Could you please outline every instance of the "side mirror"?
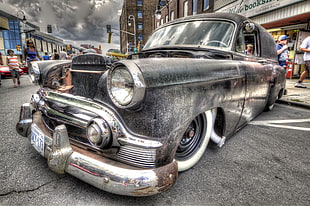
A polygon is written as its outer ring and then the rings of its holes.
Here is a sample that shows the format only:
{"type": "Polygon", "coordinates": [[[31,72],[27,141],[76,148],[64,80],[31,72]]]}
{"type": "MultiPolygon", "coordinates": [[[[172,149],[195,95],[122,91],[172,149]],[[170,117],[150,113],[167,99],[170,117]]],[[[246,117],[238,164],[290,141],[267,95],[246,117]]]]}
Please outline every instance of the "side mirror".
{"type": "Polygon", "coordinates": [[[245,28],[245,31],[250,33],[254,31],[255,30],[255,26],[254,23],[248,22],[246,22],[245,25],[244,30],[245,28]]]}

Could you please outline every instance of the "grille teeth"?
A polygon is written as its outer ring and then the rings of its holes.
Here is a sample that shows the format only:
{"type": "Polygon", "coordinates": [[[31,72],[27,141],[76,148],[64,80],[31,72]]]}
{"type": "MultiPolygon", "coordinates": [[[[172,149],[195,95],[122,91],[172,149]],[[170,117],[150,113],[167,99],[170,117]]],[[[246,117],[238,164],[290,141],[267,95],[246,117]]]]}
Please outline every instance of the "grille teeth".
{"type": "Polygon", "coordinates": [[[132,165],[145,168],[151,168],[155,167],[156,150],[154,149],[144,149],[138,148],[131,146],[121,146],[119,151],[117,155],[119,161],[132,165]]]}
{"type": "MultiPolygon", "coordinates": [[[[89,143],[86,137],[86,132],[84,126],[81,126],[75,122],[81,122],[86,126],[87,120],[95,117],[95,113],[92,113],[82,110],[78,112],[82,113],[90,118],[80,119],[73,115],[75,110],[73,106],[67,105],[69,106],[62,105],[60,108],[59,104],[55,106],[59,107],[52,107],[56,104],[50,104],[47,110],[42,111],[42,119],[45,125],[49,130],[52,134],[56,126],[60,124],[65,124],[67,128],[68,134],[70,139],[78,143],[84,147],[82,148],[88,148],[94,151],[104,152],[104,150],[96,148],[96,149],[89,143]],[[65,108],[65,110],[61,110],[65,108]]],[[[141,148],[127,145],[119,147],[118,143],[119,151],[116,154],[114,149],[110,155],[109,153],[109,158],[125,163],[125,164],[135,166],[141,168],[155,168],[156,164],[156,149],[152,148],[141,148]]]]}

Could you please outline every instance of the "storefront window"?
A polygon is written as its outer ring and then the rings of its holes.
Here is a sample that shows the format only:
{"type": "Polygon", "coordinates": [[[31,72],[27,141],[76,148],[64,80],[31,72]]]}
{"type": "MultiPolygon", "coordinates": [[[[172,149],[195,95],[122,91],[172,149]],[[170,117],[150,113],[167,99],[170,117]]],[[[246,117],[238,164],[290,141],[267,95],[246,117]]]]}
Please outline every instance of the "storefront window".
{"type": "Polygon", "coordinates": [[[21,41],[20,35],[19,22],[17,21],[9,21],[9,30],[3,30],[3,34],[4,48],[5,50],[10,49],[12,49],[13,50],[15,54],[19,55],[23,54],[22,53],[21,49],[19,52],[16,48],[17,48],[17,46],[22,46],[21,41]]]}

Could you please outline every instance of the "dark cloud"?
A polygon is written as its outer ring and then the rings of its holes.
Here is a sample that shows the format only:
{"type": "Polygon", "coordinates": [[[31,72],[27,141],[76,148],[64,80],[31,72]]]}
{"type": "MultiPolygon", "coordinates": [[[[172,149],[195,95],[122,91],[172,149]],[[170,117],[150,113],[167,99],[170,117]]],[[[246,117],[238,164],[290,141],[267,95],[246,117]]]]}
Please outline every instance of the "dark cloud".
{"type": "MultiPolygon", "coordinates": [[[[0,0],[0,6],[4,5],[10,7],[4,11],[11,11],[15,16],[18,10],[24,10],[26,17],[31,22],[39,26],[40,26],[42,32],[46,32],[46,26],[51,23],[53,30],[53,35],[70,42],[100,44],[107,41],[106,25],[110,24],[114,28],[119,28],[119,19],[118,12],[121,8],[124,0],[0,0]]],[[[119,37],[116,33],[113,38],[113,42],[119,44],[119,37]]]]}

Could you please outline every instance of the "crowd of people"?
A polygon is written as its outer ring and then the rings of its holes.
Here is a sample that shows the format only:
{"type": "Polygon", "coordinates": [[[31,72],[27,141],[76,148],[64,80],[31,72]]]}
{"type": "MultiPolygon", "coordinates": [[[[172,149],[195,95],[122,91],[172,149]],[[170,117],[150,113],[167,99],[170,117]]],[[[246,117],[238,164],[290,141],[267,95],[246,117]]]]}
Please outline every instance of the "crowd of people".
{"type": "Polygon", "coordinates": [[[52,54],[53,55],[48,55],[47,51],[46,53],[45,51],[44,56],[42,56],[42,60],[65,60],[72,59],[77,56],[76,52],[74,50],[71,55],[70,53],[66,52],[66,49],[64,49],[58,53],[56,49],[55,48],[52,54]]]}
{"type": "MultiPolygon", "coordinates": [[[[51,56],[46,51],[41,58],[32,40],[29,40],[26,42],[27,46],[24,50],[23,54],[23,61],[29,65],[31,61],[50,60],[63,60],[72,59],[78,55],[73,50],[72,54],[66,52],[65,48],[59,52],[55,49],[51,56]]],[[[306,66],[304,71],[301,73],[300,77],[296,83],[294,87],[301,88],[308,88],[302,83],[307,76],[308,76],[310,67],[310,36],[306,37],[300,45],[300,51],[304,51],[304,56],[303,58],[306,66]]],[[[276,46],[278,57],[278,61],[280,66],[284,67],[286,70],[287,62],[289,56],[288,43],[290,38],[286,35],[281,35],[278,39],[276,46]]],[[[13,83],[15,88],[17,79],[17,85],[20,85],[18,68],[22,64],[17,60],[17,56],[14,56],[14,50],[7,50],[7,63],[11,72],[13,83]]],[[[253,45],[248,43],[245,53],[253,56],[253,45]]],[[[0,65],[3,65],[2,55],[0,51],[0,65]]],[[[0,76],[0,86],[1,84],[1,74],[0,76]]],[[[80,55],[82,52],[80,50],[80,55]]]]}
{"type": "MultiPolygon", "coordinates": [[[[303,84],[302,83],[307,76],[308,76],[310,67],[310,36],[309,36],[303,40],[301,44],[299,49],[304,52],[304,56],[303,57],[305,64],[305,70],[301,73],[300,77],[297,82],[296,81],[295,87],[300,88],[308,88],[303,84]]],[[[278,42],[276,46],[278,57],[278,59],[279,65],[285,68],[286,68],[287,64],[287,60],[289,57],[288,43],[290,38],[286,35],[281,35],[278,40],[278,42]]]]}
{"type": "Polygon", "coordinates": [[[32,40],[28,40],[26,44],[27,44],[27,46],[24,50],[23,60],[28,63],[27,64],[32,61],[47,60],[62,60],[73,59],[76,55],[75,51],[71,52],[73,53],[71,55],[68,51],[67,53],[65,48],[64,48],[58,53],[56,49],[55,48],[52,55],[48,55],[48,54],[46,51],[42,57],[40,57],[40,56],[36,49],[32,40]]]}
{"type": "MultiPolygon", "coordinates": [[[[62,51],[58,52],[55,48],[54,51],[50,56],[46,51],[42,57],[39,54],[32,40],[27,40],[26,45],[27,45],[23,52],[23,56],[22,61],[26,63],[28,65],[30,65],[30,62],[34,61],[55,60],[65,60],[72,59],[77,56],[76,52],[74,51],[71,53],[73,54],[67,53],[65,47],[62,51]]],[[[18,61],[18,57],[15,55],[13,50],[9,49],[8,51],[7,49],[7,54],[6,61],[12,76],[13,86],[16,87],[18,86],[16,85],[20,85],[20,76],[19,69],[22,64],[22,63],[18,61]]],[[[2,54],[0,51],[0,66],[4,64],[2,54]]],[[[0,76],[0,86],[1,84],[1,74],[0,76]]],[[[82,51],[80,51],[81,55],[82,51]]]]}

